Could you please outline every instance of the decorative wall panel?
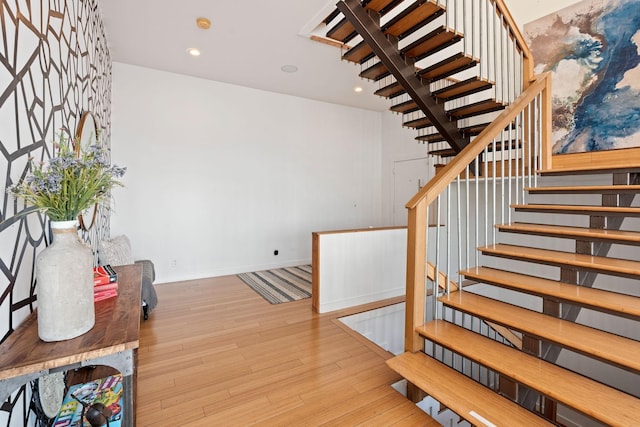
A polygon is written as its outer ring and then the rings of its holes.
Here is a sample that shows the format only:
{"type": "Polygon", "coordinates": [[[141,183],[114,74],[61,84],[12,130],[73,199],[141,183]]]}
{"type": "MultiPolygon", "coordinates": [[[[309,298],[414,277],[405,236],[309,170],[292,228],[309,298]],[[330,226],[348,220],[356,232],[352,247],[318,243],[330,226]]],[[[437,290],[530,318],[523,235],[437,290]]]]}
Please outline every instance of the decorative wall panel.
{"type": "MultiPolygon", "coordinates": [[[[36,306],[37,287],[34,273],[35,255],[49,243],[48,223],[42,214],[17,215],[26,207],[6,193],[6,188],[19,180],[27,171],[29,159],[40,161],[50,158],[52,151],[52,143],[61,130],[73,135],[83,111],[93,111],[101,128],[101,142],[109,147],[110,139],[111,61],[97,0],[48,0],[36,1],[0,0],[0,20],[2,36],[0,43],[0,187],[3,191],[0,198],[0,340],[4,340],[36,306]]],[[[0,410],[0,425],[34,425],[36,416],[29,409],[31,391],[28,386],[16,391],[0,410]]],[[[94,245],[98,238],[109,233],[108,211],[102,210],[98,215],[95,226],[85,234],[85,239],[94,245]]]]}

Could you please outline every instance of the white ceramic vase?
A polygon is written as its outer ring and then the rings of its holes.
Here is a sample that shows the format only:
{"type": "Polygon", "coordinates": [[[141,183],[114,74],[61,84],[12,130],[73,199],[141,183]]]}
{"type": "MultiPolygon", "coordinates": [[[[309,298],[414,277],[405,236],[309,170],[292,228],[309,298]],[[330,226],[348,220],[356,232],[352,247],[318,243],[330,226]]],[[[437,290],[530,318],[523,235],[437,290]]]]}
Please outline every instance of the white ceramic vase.
{"type": "Polygon", "coordinates": [[[66,340],[74,338],[87,332],[95,325],[95,318],[93,288],[93,255],[91,249],[79,239],[77,228],[77,221],[51,221],[51,227],[53,234],[53,243],[42,251],[37,257],[36,261],[38,334],[41,340],[49,342],[66,340]]]}

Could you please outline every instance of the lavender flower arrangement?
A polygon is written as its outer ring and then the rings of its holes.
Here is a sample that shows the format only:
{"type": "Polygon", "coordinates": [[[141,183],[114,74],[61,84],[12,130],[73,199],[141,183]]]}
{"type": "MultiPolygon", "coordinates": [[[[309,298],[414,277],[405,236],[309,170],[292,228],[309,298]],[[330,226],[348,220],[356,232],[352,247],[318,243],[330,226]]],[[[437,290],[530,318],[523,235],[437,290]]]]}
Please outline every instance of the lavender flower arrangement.
{"type": "Polygon", "coordinates": [[[48,166],[42,163],[36,167],[32,165],[33,158],[29,160],[31,173],[17,184],[8,188],[8,192],[16,197],[23,198],[27,204],[31,204],[38,210],[46,213],[52,221],[62,221],[75,220],[82,211],[96,204],[109,199],[111,189],[115,186],[123,186],[118,179],[124,175],[126,168],[111,165],[107,158],[105,150],[96,144],[91,145],[84,151],[74,149],[75,145],[61,133],[59,140],[54,146],[57,151],[57,155],[49,160],[48,166]]]}

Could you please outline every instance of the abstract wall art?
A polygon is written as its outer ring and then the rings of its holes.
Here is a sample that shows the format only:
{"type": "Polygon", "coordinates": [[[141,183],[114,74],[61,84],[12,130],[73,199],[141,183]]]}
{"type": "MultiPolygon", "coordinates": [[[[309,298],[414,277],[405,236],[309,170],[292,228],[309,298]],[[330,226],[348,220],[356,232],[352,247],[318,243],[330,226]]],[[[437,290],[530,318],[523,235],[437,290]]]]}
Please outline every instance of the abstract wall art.
{"type": "Polygon", "coordinates": [[[525,37],[533,53],[536,73],[552,72],[553,132],[553,154],[576,153],[640,147],[640,0],[585,0],[529,23],[524,26],[525,37]]]}

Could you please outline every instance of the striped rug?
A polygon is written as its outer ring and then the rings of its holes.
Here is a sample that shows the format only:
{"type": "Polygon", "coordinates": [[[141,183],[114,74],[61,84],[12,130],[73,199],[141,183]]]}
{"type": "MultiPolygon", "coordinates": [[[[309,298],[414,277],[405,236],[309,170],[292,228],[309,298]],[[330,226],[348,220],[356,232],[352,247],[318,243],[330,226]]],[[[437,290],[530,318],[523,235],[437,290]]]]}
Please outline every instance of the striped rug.
{"type": "Polygon", "coordinates": [[[303,265],[301,266],[291,267],[239,274],[238,277],[245,283],[270,303],[276,304],[308,298],[311,296],[311,279],[312,265],[303,265]]]}

